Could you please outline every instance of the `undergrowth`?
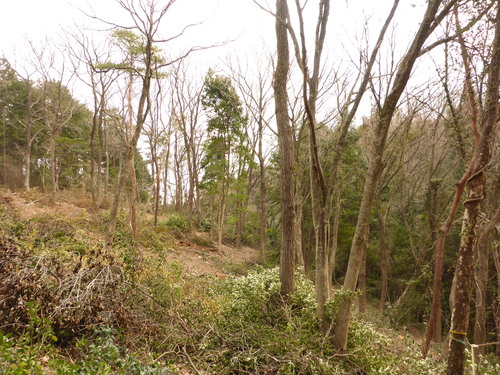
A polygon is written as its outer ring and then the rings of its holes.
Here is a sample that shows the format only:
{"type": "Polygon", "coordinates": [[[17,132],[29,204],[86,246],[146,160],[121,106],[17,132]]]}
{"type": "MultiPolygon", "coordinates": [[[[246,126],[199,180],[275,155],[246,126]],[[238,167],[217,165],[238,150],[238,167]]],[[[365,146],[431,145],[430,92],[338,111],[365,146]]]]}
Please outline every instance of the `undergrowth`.
{"type": "MultiPolygon", "coordinates": [[[[196,374],[358,374],[396,374],[406,375],[439,374],[444,370],[444,363],[431,359],[422,360],[416,342],[408,335],[381,327],[360,318],[354,318],[350,325],[348,347],[345,353],[336,352],[330,337],[321,336],[316,313],[314,286],[302,273],[297,272],[295,291],[285,298],[280,294],[279,272],[277,268],[267,269],[261,267],[241,277],[185,277],[181,265],[166,261],[163,255],[174,244],[169,229],[183,230],[183,218],[171,218],[157,227],[145,226],[136,244],[127,232],[124,218],[119,217],[113,252],[104,256],[95,238],[102,238],[105,217],[94,219],[86,217],[67,220],[42,216],[22,223],[7,206],[0,204],[0,213],[6,217],[0,224],[0,370],[2,374],[196,374]],[[92,225],[92,220],[102,220],[101,225],[92,225]]],[[[327,306],[329,316],[335,316],[334,312],[345,293],[337,292],[327,306]]],[[[483,360],[480,374],[497,374],[498,366],[492,361],[483,360]]]]}

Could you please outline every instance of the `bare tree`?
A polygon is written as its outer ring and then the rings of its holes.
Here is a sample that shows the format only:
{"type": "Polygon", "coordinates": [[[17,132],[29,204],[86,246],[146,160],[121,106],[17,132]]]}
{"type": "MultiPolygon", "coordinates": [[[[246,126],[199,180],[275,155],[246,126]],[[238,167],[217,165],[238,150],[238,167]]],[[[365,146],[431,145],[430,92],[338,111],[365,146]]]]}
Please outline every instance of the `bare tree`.
{"type": "MultiPolygon", "coordinates": [[[[263,61],[265,57],[261,55],[258,59],[263,64],[259,64],[255,71],[249,72],[248,66],[243,67],[239,59],[234,63],[229,60],[227,64],[243,100],[249,117],[249,128],[251,128],[252,134],[248,134],[247,138],[251,139],[252,145],[252,152],[257,157],[259,165],[259,183],[260,187],[259,204],[259,211],[260,219],[259,223],[260,243],[260,254],[261,262],[265,263],[266,259],[266,237],[267,217],[266,196],[267,192],[266,175],[266,157],[263,145],[264,139],[264,132],[270,125],[270,117],[269,110],[271,99],[271,92],[272,86],[270,81],[271,77],[266,73],[270,70],[271,64],[271,59],[263,61]]],[[[249,187],[251,187],[250,175],[249,173],[249,187]]],[[[247,198],[251,194],[247,190],[247,198]]]]}
{"type": "Polygon", "coordinates": [[[280,270],[281,291],[285,296],[294,290],[294,262],[296,241],[295,240],[295,231],[294,186],[293,182],[294,170],[294,160],[293,137],[290,121],[287,111],[288,105],[287,82],[290,62],[289,55],[288,37],[286,23],[288,19],[288,6],[286,0],[276,0],[276,19],[275,23],[277,43],[277,57],[273,85],[275,96],[275,107],[278,132],[278,139],[281,159],[280,174],[281,218],[282,234],[281,239],[280,270]]]}
{"type": "Polygon", "coordinates": [[[49,144],[48,148],[50,164],[51,191],[49,197],[50,204],[55,204],[56,196],[58,189],[58,176],[60,169],[56,155],[57,139],[63,129],[71,120],[76,109],[77,104],[72,97],[68,87],[73,78],[73,73],[66,68],[67,61],[56,61],[56,55],[54,47],[47,43],[47,47],[37,50],[32,44],[32,51],[37,61],[37,69],[42,81],[41,96],[42,120],[49,137],[49,144]]]}
{"type": "Polygon", "coordinates": [[[75,72],[82,64],[86,73],[81,72],[77,77],[92,91],[93,114],[89,144],[90,148],[90,165],[89,170],[91,195],[92,199],[92,210],[95,211],[99,208],[101,200],[101,190],[103,167],[103,162],[105,155],[104,144],[104,130],[107,102],[110,95],[110,89],[117,77],[117,71],[104,64],[111,59],[111,51],[109,45],[96,45],[91,37],[87,36],[83,31],[79,31],[71,35],[71,39],[68,44],[68,49],[74,58],[74,63],[75,72]],[[95,149],[96,135],[98,139],[98,145],[97,156],[95,149]]]}
{"type": "Polygon", "coordinates": [[[330,216],[333,196],[333,188],[338,175],[338,168],[347,133],[367,86],[372,67],[388,26],[391,21],[399,1],[395,2],[383,27],[369,60],[356,94],[353,88],[341,110],[340,135],[335,147],[329,179],[326,178],[319,156],[317,136],[317,122],[316,115],[321,66],[321,57],[324,45],[330,5],[329,1],[320,1],[316,29],[314,55],[312,72],[309,73],[307,52],[305,36],[305,27],[303,19],[303,6],[296,0],[296,7],[299,20],[299,39],[289,21],[285,24],[293,40],[297,61],[303,76],[303,99],[309,133],[309,148],[311,184],[311,197],[313,209],[313,220],[316,248],[316,287],[317,315],[321,319],[323,332],[327,333],[330,327],[330,322],[326,319],[325,304],[329,297],[330,283],[329,275],[331,275],[329,255],[330,245],[330,216]]]}
{"type": "MultiPolygon", "coordinates": [[[[438,10],[441,4],[441,0],[432,0],[428,2],[426,11],[418,30],[408,50],[401,61],[397,73],[383,105],[379,110],[372,148],[372,152],[364,185],[363,194],[357,223],[350,253],[347,271],[344,281],[343,288],[346,292],[353,292],[356,287],[359,270],[363,254],[363,249],[367,240],[368,227],[370,215],[376,188],[382,169],[383,153],[387,138],[388,130],[398,102],[408,82],[414,65],[426,40],[439,23],[448,13],[450,8],[454,3],[453,1],[446,4],[438,15],[438,10]]],[[[346,350],[347,342],[348,326],[351,313],[352,296],[347,296],[340,304],[336,317],[334,342],[336,347],[342,350],[346,350]]]]}
{"type": "MultiPolygon", "coordinates": [[[[35,127],[36,122],[42,119],[42,111],[38,103],[42,100],[42,97],[35,87],[35,83],[33,78],[34,72],[25,68],[22,73],[19,68],[16,73],[24,84],[26,91],[26,100],[24,104],[26,109],[25,117],[19,121],[20,125],[24,128],[26,136],[26,142],[23,153],[24,159],[24,179],[23,186],[26,191],[30,190],[30,182],[32,166],[32,152],[33,144],[41,133],[45,130],[44,127],[35,127]]],[[[6,172],[6,157],[4,154],[4,175],[6,172]]],[[[5,117],[5,108],[3,114],[5,117]]],[[[6,127],[4,127],[5,132],[6,127]]]]}
{"type": "MultiPolygon", "coordinates": [[[[125,162],[131,173],[134,167],[133,161],[139,139],[145,122],[148,117],[151,106],[150,97],[151,83],[155,76],[163,69],[183,59],[193,52],[207,47],[193,47],[175,58],[166,60],[159,55],[160,51],[157,46],[170,42],[182,36],[186,29],[195,24],[187,25],[178,33],[166,38],[159,35],[159,28],[164,17],[176,2],[176,0],[166,0],[162,2],[151,2],[141,1],[138,7],[132,0],[117,0],[118,5],[128,13],[132,22],[131,26],[122,26],[112,22],[104,21],[95,16],[91,17],[107,24],[115,30],[124,30],[137,36],[140,49],[140,66],[132,66],[125,63],[117,64],[116,68],[133,73],[139,82],[140,88],[134,118],[134,127],[126,147],[125,162]]],[[[106,239],[106,247],[109,248],[115,228],[115,223],[119,205],[120,195],[124,185],[127,174],[122,173],[117,184],[115,196],[111,210],[106,239]]],[[[135,202],[131,199],[131,208],[133,212],[135,202]]],[[[134,185],[131,190],[135,191],[134,185]]],[[[132,223],[135,218],[131,217],[132,223]]]]}
{"type": "Polygon", "coordinates": [[[171,77],[172,97],[174,110],[174,114],[182,136],[185,149],[186,161],[188,172],[188,190],[187,197],[188,219],[190,223],[199,216],[199,175],[200,153],[202,137],[200,133],[200,120],[199,122],[202,85],[197,83],[198,81],[188,75],[189,65],[186,61],[182,61],[174,67],[171,77]]]}

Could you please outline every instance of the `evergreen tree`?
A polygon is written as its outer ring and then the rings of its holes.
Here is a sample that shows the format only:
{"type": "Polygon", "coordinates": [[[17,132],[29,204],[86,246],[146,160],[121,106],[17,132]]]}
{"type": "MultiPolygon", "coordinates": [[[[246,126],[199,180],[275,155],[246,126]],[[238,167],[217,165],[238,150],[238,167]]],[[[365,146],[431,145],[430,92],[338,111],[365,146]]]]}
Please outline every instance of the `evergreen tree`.
{"type": "Polygon", "coordinates": [[[206,75],[202,100],[202,105],[208,116],[207,132],[208,138],[204,146],[205,150],[205,156],[202,161],[201,165],[204,170],[204,175],[202,181],[203,188],[207,190],[211,205],[216,216],[219,249],[222,244],[222,236],[227,210],[228,200],[231,194],[231,202],[244,199],[244,189],[241,189],[242,183],[246,178],[246,167],[250,158],[250,153],[246,144],[246,137],[244,132],[247,122],[247,118],[244,113],[241,101],[229,77],[215,75],[211,69],[206,75]]]}

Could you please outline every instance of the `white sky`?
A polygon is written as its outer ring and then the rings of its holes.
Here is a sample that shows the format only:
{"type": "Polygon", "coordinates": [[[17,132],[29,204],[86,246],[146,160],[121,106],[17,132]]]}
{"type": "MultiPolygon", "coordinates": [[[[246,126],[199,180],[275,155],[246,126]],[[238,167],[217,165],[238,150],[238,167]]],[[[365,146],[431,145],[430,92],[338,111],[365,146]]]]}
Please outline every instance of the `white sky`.
{"type": "MultiPolygon", "coordinates": [[[[209,44],[228,39],[238,39],[238,41],[222,49],[228,51],[250,51],[261,48],[263,40],[273,48],[274,44],[274,26],[272,17],[262,11],[250,0],[178,0],[170,17],[166,16],[165,25],[171,30],[178,30],[183,25],[204,20],[204,25],[194,28],[187,36],[185,44],[209,44]]],[[[123,13],[114,0],[2,0],[0,16],[0,53],[9,56],[14,49],[23,48],[26,38],[35,41],[47,36],[52,39],[56,35],[61,33],[61,27],[66,29],[76,24],[83,24],[89,21],[79,8],[86,10],[93,8],[98,16],[106,20],[126,23],[123,13]]],[[[355,42],[354,37],[356,33],[360,33],[361,27],[366,17],[371,17],[374,27],[373,34],[378,33],[378,26],[392,4],[392,0],[333,0],[329,26],[334,30],[329,35],[329,43],[335,40],[340,41],[355,42]]],[[[411,33],[419,19],[418,14],[423,7],[424,0],[402,0],[395,19],[403,29],[403,35],[411,33]]],[[[306,20],[306,24],[315,25],[316,1],[309,1],[308,7],[310,17],[306,20]]],[[[268,3],[274,8],[275,0],[260,0],[262,4],[268,3]]],[[[294,1],[289,1],[291,9],[294,1]]]]}
{"type": "MultiPolygon", "coordinates": [[[[252,0],[178,0],[164,19],[162,36],[168,37],[179,32],[184,25],[203,21],[202,25],[190,29],[173,49],[165,49],[172,57],[194,45],[209,45],[227,40],[238,39],[225,46],[196,53],[193,57],[194,62],[200,65],[199,69],[202,74],[229,55],[236,56],[252,65],[252,56],[266,48],[271,51],[275,49],[274,18],[256,6],[252,0]]],[[[115,0],[2,0],[0,16],[0,54],[8,58],[12,64],[22,63],[24,54],[27,49],[27,40],[33,41],[35,45],[45,38],[56,40],[64,37],[63,29],[69,30],[76,25],[96,25],[80,9],[92,13],[91,9],[102,19],[124,25],[130,25],[130,20],[115,0]]],[[[325,56],[330,62],[351,64],[351,58],[355,61],[362,34],[363,24],[369,18],[369,37],[372,44],[394,0],[332,0],[325,56]]],[[[397,25],[398,50],[404,50],[416,29],[425,5],[425,0],[402,0],[393,22],[397,25]]],[[[309,0],[304,22],[310,27],[308,40],[312,40],[317,9],[317,1],[309,0]]],[[[274,8],[276,0],[260,0],[261,4],[274,8]]],[[[293,14],[294,1],[290,0],[289,5],[293,14]]]]}

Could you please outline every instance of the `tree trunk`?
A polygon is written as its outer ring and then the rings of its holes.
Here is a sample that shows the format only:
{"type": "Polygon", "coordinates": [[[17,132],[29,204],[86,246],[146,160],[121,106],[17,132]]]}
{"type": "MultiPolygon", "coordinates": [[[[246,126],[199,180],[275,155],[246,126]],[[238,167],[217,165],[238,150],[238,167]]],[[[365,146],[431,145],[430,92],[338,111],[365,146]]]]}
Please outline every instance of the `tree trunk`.
{"type": "Polygon", "coordinates": [[[26,191],[30,190],[31,164],[32,143],[33,141],[32,135],[33,119],[33,110],[32,91],[33,89],[30,81],[28,79],[26,82],[27,96],[26,110],[27,108],[26,116],[26,132],[25,165],[25,174],[24,187],[26,191]]]}
{"type": "Polygon", "coordinates": [[[386,241],[386,222],[389,209],[388,207],[384,215],[382,212],[381,204],[379,200],[377,207],[377,216],[379,224],[380,235],[379,239],[380,243],[380,259],[381,281],[381,293],[380,302],[379,306],[381,311],[384,311],[387,302],[388,294],[388,267],[389,259],[387,246],[386,241]]]}
{"type": "Polygon", "coordinates": [[[155,228],[157,226],[159,210],[160,198],[161,178],[160,180],[161,174],[158,159],[156,156],[155,161],[155,171],[156,169],[155,178],[156,178],[154,182],[155,184],[155,188],[154,215],[154,224],[155,228]]]}
{"type": "MultiPolygon", "coordinates": [[[[497,12],[495,22],[495,36],[492,46],[492,54],[490,63],[488,67],[488,78],[484,112],[481,119],[481,126],[482,134],[480,134],[479,143],[475,148],[473,158],[474,162],[473,175],[467,180],[468,194],[467,199],[464,204],[465,208],[463,219],[459,255],[455,272],[457,278],[455,303],[452,307],[451,338],[449,347],[448,368],[447,375],[464,375],[465,359],[465,346],[457,340],[464,340],[468,331],[472,280],[474,267],[474,255],[477,227],[481,212],[481,206],[484,196],[484,190],[486,177],[485,170],[491,159],[491,143],[498,126],[500,74],[500,0],[497,0],[497,12]]],[[[464,63],[467,73],[467,56],[463,39],[459,36],[464,63]]],[[[471,88],[468,94],[472,96],[471,88]]],[[[458,16],[456,12],[457,23],[458,25],[458,16]]]]}
{"type": "Polygon", "coordinates": [[[500,358],[500,256],[499,252],[494,251],[493,254],[496,272],[497,286],[496,298],[494,298],[493,304],[493,308],[495,320],[496,332],[496,342],[497,342],[496,346],[495,355],[500,358]]]}
{"type": "MultiPolygon", "coordinates": [[[[477,244],[478,251],[478,255],[475,278],[476,280],[475,315],[474,336],[474,344],[482,344],[486,343],[486,315],[487,317],[486,308],[486,290],[488,282],[489,267],[488,262],[489,256],[487,234],[482,238],[480,238],[477,244]]],[[[480,346],[474,350],[476,356],[485,354],[486,346],[480,346]]]]}
{"type": "MultiPolygon", "coordinates": [[[[296,187],[295,188],[295,196],[294,201],[296,217],[295,224],[295,228],[296,244],[295,249],[296,253],[295,258],[296,263],[301,270],[305,271],[304,255],[302,249],[302,223],[303,213],[302,190],[302,177],[297,172],[295,180],[296,187]]],[[[296,159],[297,170],[299,169],[297,160],[296,159]]],[[[299,148],[299,145],[296,146],[299,148]]]]}
{"type": "Polygon", "coordinates": [[[465,210],[462,225],[461,241],[456,270],[457,278],[457,282],[455,298],[455,303],[452,309],[452,322],[450,331],[451,339],[449,344],[448,371],[448,375],[459,375],[464,374],[465,364],[465,346],[463,343],[467,338],[469,319],[472,281],[474,268],[474,244],[476,236],[477,221],[481,211],[480,207],[484,184],[484,174],[482,173],[473,179],[470,188],[465,206],[465,210]]]}
{"type": "Polygon", "coordinates": [[[104,144],[104,153],[106,160],[106,170],[104,184],[104,197],[107,199],[109,184],[109,180],[110,174],[109,176],[110,168],[110,160],[108,148],[107,133],[107,128],[104,128],[103,132],[104,144]]]}
{"type": "Polygon", "coordinates": [[[130,184],[129,207],[129,221],[132,237],[133,235],[134,240],[137,240],[138,233],[137,222],[137,181],[135,171],[135,155],[133,154],[127,161],[127,170],[130,184]]]}
{"type": "Polygon", "coordinates": [[[26,144],[25,155],[25,166],[24,185],[24,189],[27,191],[31,190],[30,189],[31,166],[31,153],[32,143],[31,139],[29,139],[26,144]]]}
{"type": "Polygon", "coordinates": [[[116,187],[112,205],[110,211],[110,217],[108,223],[104,247],[104,253],[109,255],[113,242],[113,236],[115,231],[116,225],[116,219],[118,212],[120,203],[121,193],[124,185],[125,179],[126,174],[123,173],[123,164],[124,163],[120,162],[119,170],[117,178],[116,187]]]}
{"type": "Polygon", "coordinates": [[[266,202],[267,188],[265,178],[265,162],[263,152],[262,137],[263,139],[263,128],[262,119],[260,119],[259,124],[259,130],[258,153],[260,173],[260,195],[259,199],[260,219],[260,225],[259,229],[260,237],[260,260],[264,265],[266,262],[266,242],[267,234],[266,236],[267,220],[267,211],[266,202]]]}
{"type": "Polygon", "coordinates": [[[340,222],[341,210],[341,203],[340,199],[341,193],[340,188],[338,183],[338,179],[336,179],[334,190],[333,194],[334,194],[333,200],[335,206],[334,210],[334,214],[332,226],[332,236],[330,242],[329,269],[329,275],[328,277],[330,286],[333,284],[334,272],[336,259],[336,255],[338,246],[338,234],[340,222]]]}
{"type": "Polygon", "coordinates": [[[94,112],[92,118],[92,123],[89,143],[90,155],[89,154],[90,162],[89,172],[90,182],[91,198],[92,202],[91,211],[96,212],[98,208],[97,202],[96,191],[95,163],[95,148],[94,143],[97,126],[98,118],[98,114],[97,95],[94,89],[94,112]]]}
{"type": "Polygon", "coordinates": [[[253,178],[253,167],[249,167],[248,175],[247,180],[247,184],[246,195],[240,209],[239,217],[237,225],[236,244],[236,248],[241,248],[242,236],[244,232],[246,223],[249,203],[253,188],[257,180],[253,178]]]}
{"type": "Polygon", "coordinates": [[[302,246],[302,252],[304,256],[304,266],[306,277],[313,281],[315,276],[314,271],[312,267],[313,261],[313,250],[315,242],[315,236],[314,227],[311,227],[307,242],[303,237],[302,246]]]}
{"type": "Polygon", "coordinates": [[[287,112],[288,106],[287,82],[290,63],[287,30],[286,26],[283,21],[287,21],[288,9],[287,0],[276,0],[276,20],[275,24],[277,43],[277,58],[273,85],[275,96],[275,109],[278,132],[278,139],[281,159],[280,172],[281,222],[282,230],[280,260],[280,271],[281,291],[284,296],[290,294],[294,288],[294,262],[296,241],[295,236],[294,183],[293,184],[294,168],[293,135],[289,117],[287,112]]]}
{"type": "Polygon", "coordinates": [[[223,236],[224,222],[225,222],[226,202],[227,200],[225,191],[223,186],[223,193],[219,208],[219,211],[217,219],[217,234],[218,248],[221,252],[222,250],[223,236]]]}
{"type": "MultiPolygon", "coordinates": [[[[403,58],[400,64],[391,89],[381,109],[377,123],[371,157],[364,185],[363,196],[360,206],[360,210],[353,240],[346,274],[343,287],[344,291],[354,291],[356,287],[363,249],[367,241],[368,227],[375,190],[382,170],[382,159],[389,127],[399,99],[410,77],[412,69],[423,45],[427,38],[441,1],[437,0],[429,0],[427,9],[418,31],[408,51],[403,58]]],[[[348,297],[340,303],[336,319],[334,345],[339,349],[344,351],[347,346],[348,327],[351,311],[352,297],[348,297]]]]}
{"type": "Polygon", "coordinates": [[[358,288],[361,293],[359,300],[359,315],[364,316],[366,312],[367,295],[366,297],[367,290],[366,277],[367,270],[366,266],[367,254],[367,247],[366,244],[363,253],[360,267],[360,271],[358,279],[358,288]]]}
{"type": "Polygon", "coordinates": [[[50,165],[51,181],[51,192],[49,198],[50,205],[54,205],[56,200],[57,185],[57,181],[56,154],[56,134],[51,134],[50,139],[50,161],[51,167],[50,165]]]}
{"type": "Polygon", "coordinates": [[[98,127],[98,134],[99,146],[97,160],[97,176],[95,182],[95,192],[96,208],[98,209],[101,205],[101,196],[102,174],[102,166],[103,158],[105,150],[103,128],[104,123],[105,99],[104,100],[104,93],[101,97],[101,105],[99,109],[99,120],[97,125],[98,127]]]}

